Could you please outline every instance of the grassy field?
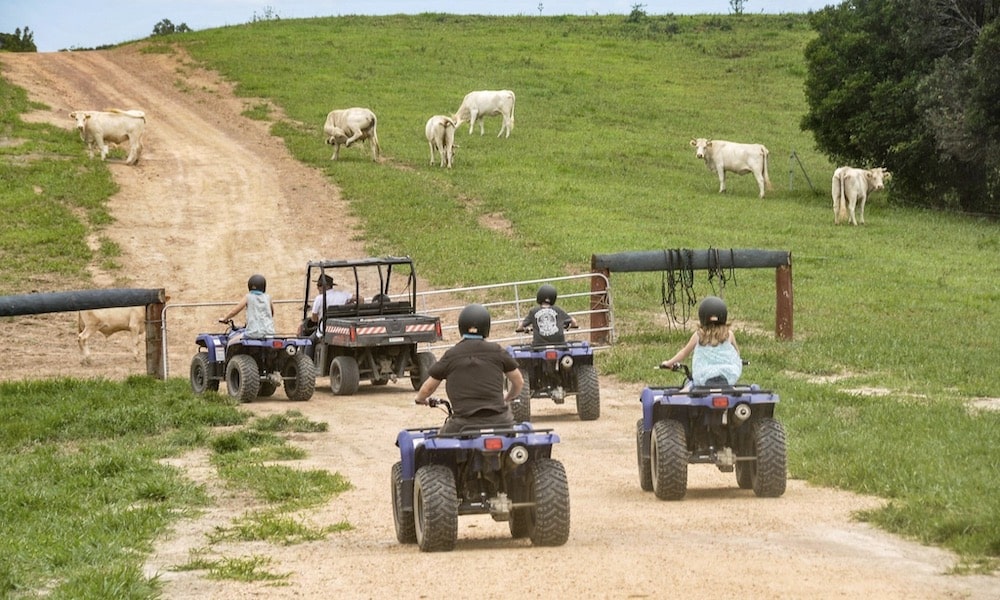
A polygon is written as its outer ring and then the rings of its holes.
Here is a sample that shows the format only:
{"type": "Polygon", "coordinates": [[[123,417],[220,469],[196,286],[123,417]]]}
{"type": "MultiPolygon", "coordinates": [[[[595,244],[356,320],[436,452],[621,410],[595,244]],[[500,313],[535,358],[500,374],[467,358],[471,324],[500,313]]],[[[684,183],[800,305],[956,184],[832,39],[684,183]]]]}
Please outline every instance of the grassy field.
{"type": "MultiPolygon", "coordinates": [[[[792,252],[795,318],[793,342],[774,339],[774,272],[765,269],[732,272],[724,291],[748,367],[744,375],[781,393],[780,416],[788,430],[790,476],[891,499],[886,508],[859,516],[891,531],[960,552],[968,568],[995,569],[1000,552],[1000,460],[995,450],[1000,412],[971,410],[974,400],[995,397],[1000,349],[1000,230],[994,221],[894,206],[890,190],[869,201],[866,227],[834,227],[828,188],[832,166],[797,126],[804,112],[802,50],[811,36],[805,16],[656,17],[629,24],[624,17],[485,18],[429,14],[412,17],[362,17],[267,21],[157,39],[148,51],[169,53],[178,42],[196,59],[236,82],[252,117],[272,120],[278,106],[289,119],[272,125],[296,157],[330,175],[364,223],[370,253],[410,254],[435,287],[474,285],[587,272],[592,254],[683,248],[754,248],[792,252]],[[459,131],[455,169],[431,168],[422,125],[431,114],[452,114],[468,90],[502,88],[517,92],[516,124],[510,139],[496,139],[500,119],[488,119],[486,136],[459,131]],[[774,191],[760,201],[752,178],[731,176],[725,196],[687,142],[696,136],[767,144],[774,191]],[[377,112],[385,162],[375,165],[359,150],[347,148],[333,164],[321,128],[329,109],[365,105],[377,112]]],[[[0,208],[11,217],[0,223],[1,287],[18,292],[37,288],[68,243],[75,257],[67,281],[83,281],[88,254],[82,235],[107,221],[102,202],[114,187],[103,167],[79,159],[78,143],[51,127],[22,124],[16,116],[28,108],[21,93],[4,82],[1,90],[4,135],[30,142],[0,148],[0,208]],[[41,215],[22,208],[39,202],[25,182],[35,178],[55,186],[68,169],[83,170],[77,211],[55,198],[41,215]],[[10,157],[29,153],[53,157],[24,163],[10,157]]],[[[612,274],[618,342],[599,356],[599,370],[628,382],[668,383],[649,368],[673,354],[688,335],[664,315],[661,272],[612,274]]],[[[11,413],[14,402],[51,403],[48,387],[0,385],[0,429],[17,429],[28,415],[11,413]]],[[[31,468],[28,438],[7,433],[4,472],[31,468]]],[[[171,381],[166,390],[144,385],[142,397],[185,397],[183,382],[171,381]]],[[[695,274],[694,293],[699,297],[717,290],[704,272],[695,274]]],[[[72,440],[56,436],[36,443],[55,456],[72,440]]],[[[80,394],[108,383],[59,382],[80,394]]],[[[15,542],[5,530],[0,542],[9,548],[15,542]]],[[[153,402],[171,415],[171,402],[153,402]]]]}

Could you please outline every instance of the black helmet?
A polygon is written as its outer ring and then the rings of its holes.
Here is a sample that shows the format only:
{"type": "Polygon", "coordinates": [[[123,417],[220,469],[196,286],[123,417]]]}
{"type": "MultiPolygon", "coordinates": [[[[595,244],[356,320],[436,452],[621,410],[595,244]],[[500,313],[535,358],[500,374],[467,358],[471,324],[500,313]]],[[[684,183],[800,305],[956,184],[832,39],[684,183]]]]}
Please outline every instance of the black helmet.
{"type": "Polygon", "coordinates": [[[725,302],[720,298],[713,296],[708,296],[700,303],[698,311],[699,319],[702,326],[706,326],[712,323],[723,325],[727,323],[727,308],[725,302]]]}
{"type": "Polygon", "coordinates": [[[491,324],[491,316],[488,310],[482,304],[469,304],[461,312],[458,319],[458,326],[459,332],[463,335],[467,334],[480,335],[485,338],[488,337],[491,324]]]}
{"type": "Polygon", "coordinates": [[[537,304],[547,303],[553,306],[556,302],[557,296],[557,291],[555,287],[549,284],[545,284],[539,288],[536,297],[537,304]]]}
{"type": "Polygon", "coordinates": [[[250,291],[258,291],[265,292],[267,283],[265,277],[259,274],[253,274],[249,279],[247,284],[250,291]]]}

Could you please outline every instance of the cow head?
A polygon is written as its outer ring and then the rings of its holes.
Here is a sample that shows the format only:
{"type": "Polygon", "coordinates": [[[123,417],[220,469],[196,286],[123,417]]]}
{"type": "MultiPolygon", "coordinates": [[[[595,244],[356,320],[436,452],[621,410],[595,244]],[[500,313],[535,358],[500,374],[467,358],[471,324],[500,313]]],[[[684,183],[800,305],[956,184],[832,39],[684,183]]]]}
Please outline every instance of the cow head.
{"type": "Polygon", "coordinates": [[[337,146],[346,144],[348,137],[344,131],[339,127],[332,127],[329,132],[330,134],[325,142],[328,144],[337,146]]]}
{"type": "Polygon", "coordinates": [[[68,116],[76,121],[76,128],[82,133],[86,126],[86,121],[92,117],[89,111],[74,111],[68,114],[70,115],[68,116]]]}
{"type": "Polygon", "coordinates": [[[705,158],[706,149],[712,146],[712,141],[705,138],[698,138],[690,140],[690,145],[696,149],[696,157],[701,159],[705,158]]]}
{"type": "Polygon", "coordinates": [[[880,190],[884,188],[884,182],[891,180],[891,173],[882,167],[881,167],[868,170],[867,175],[869,182],[869,186],[871,190],[880,190]]]}

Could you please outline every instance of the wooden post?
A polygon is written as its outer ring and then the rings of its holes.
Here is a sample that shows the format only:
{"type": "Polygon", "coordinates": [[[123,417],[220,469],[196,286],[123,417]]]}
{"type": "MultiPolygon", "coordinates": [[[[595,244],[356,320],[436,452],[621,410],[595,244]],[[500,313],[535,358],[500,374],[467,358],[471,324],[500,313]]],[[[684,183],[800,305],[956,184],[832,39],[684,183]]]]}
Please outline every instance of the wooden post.
{"type": "Polygon", "coordinates": [[[598,345],[610,344],[608,310],[607,282],[611,272],[607,269],[601,269],[597,270],[591,269],[594,274],[591,278],[590,314],[591,343],[598,345]]]}

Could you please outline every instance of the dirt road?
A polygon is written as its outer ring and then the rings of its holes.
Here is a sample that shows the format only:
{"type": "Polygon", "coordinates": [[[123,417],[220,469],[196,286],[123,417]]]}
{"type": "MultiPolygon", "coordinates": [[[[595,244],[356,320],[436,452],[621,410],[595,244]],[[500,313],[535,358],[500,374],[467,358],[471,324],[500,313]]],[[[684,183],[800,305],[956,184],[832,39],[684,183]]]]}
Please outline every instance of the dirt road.
{"type": "MultiPolygon", "coordinates": [[[[689,494],[683,502],[661,502],[638,488],[633,434],[640,388],[602,379],[602,417],[595,422],[580,423],[570,407],[535,403],[536,424],[555,428],[563,440],[554,453],[566,466],[571,490],[572,528],[569,543],[559,548],[534,548],[526,541],[511,541],[506,526],[482,517],[461,517],[458,547],[451,553],[428,555],[394,541],[388,472],[396,457],[393,439],[401,427],[439,423],[440,414],[413,404],[409,383],[363,390],[353,397],[333,397],[323,380],[311,402],[291,404],[281,395],[246,407],[262,416],[297,408],[312,419],[330,423],[330,432],[295,436],[309,455],[302,467],[335,470],[349,477],[355,488],[301,518],[318,527],[348,520],[354,528],[319,542],[282,547],[266,544],[215,544],[209,553],[229,557],[268,556],[268,571],[291,574],[280,584],[210,581],[203,572],[172,572],[170,567],[190,561],[190,550],[209,548],[205,534],[253,507],[216,486],[203,456],[191,456],[175,462],[219,497],[216,506],[197,519],[183,521],[157,545],[147,570],[163,579],[167,598],[421,598],[425,597],[656,598],[1000,598],[1000,581],[992,577],[946,576],[954,555],[893,537],[851,520],[852,512],[879,505],[878,500],[790,481],[784,497],[764,500],[736,487],[735,478],[703,465],[691,467],[689,494]]],[[[0,55],[4,76],[50,107],[29,116],[71,129],[67,114],[74,109],[139,108],[148,114],[146,149],[137,168],[115,161],[110,167],[122,190],[110,203],[115,222],[104,234],[123,248],[122,274],[93,273],[98,286],[165,287],[174,307],[168,317],[169,375],[185,377],[195,332],[211,328],[225,308],[187,305],[239,300],[251,272],[264,272],[277,299],[302,295],[301,267],[308,259],[364,256],[339,193],[319,173],[296,164],[263,124],[239,116],[247,101],[233,98],[228,87],[175,55],[145,54],[126,48],[99,52],[0,55]],[[319,206],[331,219],[302,218],[319,206]]],[[[32,349],[20,356],[4,355],[2,379],[63,375],[117,378],[143,370],[131,358],[124,335],[96,344],[93,367],[78,366],[72,315],[51,315],[0,324],[0,334],[32,349]]],[[[289,304],[280,310],[278,328],[293,330],[298,308],[289,304]]]]}

